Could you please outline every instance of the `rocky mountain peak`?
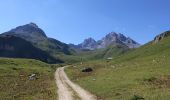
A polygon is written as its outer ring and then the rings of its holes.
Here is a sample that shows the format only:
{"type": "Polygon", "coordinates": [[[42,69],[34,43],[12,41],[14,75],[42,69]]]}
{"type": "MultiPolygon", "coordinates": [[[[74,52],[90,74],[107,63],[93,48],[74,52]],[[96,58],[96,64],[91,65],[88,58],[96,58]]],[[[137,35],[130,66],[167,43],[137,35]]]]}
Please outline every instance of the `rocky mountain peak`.
{"type": "Polygon", "coordinates": [[[111,32],[107,34],[104,38],[105,39],[113,41],[118,41],[116,40],[124,41],[128,39],[129,37],[124,36],[123,34],[114,32],[111,32]]]}
{"type": "Polygon", "coordinates": [[[38,25],[34,24],[36,23],[31,22],[27,25],[34,27],[35,28],[39,28],[38,25]]]}
{"type": "Polygon", "coordinates": [[[85,39],[82,43],[78,45],[79,48],[84,49],[88,49],[92,50],[96,48],[97,47],[97,43],[94,39],[90,37],[90,38],[85,39]]]}
{"type": "Polygon", "coordinates": [[[107,34],[106,37],[112,37],[117,36],[117,33],[115,32],[111,32],[107,34]]]}
{"type": "Polygon", "coordinates": [[[8,34],[13,34],[18,35],[22,37],[27,37],[34,38],[38,37],[39,38],[47,38],[47,37],[44,31],[37,26],[36,24],[31,22],[31,23],[25,25],[19,26],[5,33],[8,34]]]}
{"type": "Polygon", "coordinates": [[[91,37],[86,39],[85,38],[84,42],[88,43],[92,43],[90,42],[94,43],[97,42],[92,38],[91,37]]]}
{"type": "Polygon", "coordinates": [[[111,40],[115,40],[116,39],[118,35],[114,32],[111,32],[107,34],[103,39],[111,40]]]}
{"type": "Polygon", "coordinates": [[[113,32],[108,33],[105,37],[104,37],[100,40],[97,41],[97,42],[92,38],[85,39],[82,43],[77,46],[81,49],[88,49],[92,50],[96,49],[105,48],[111,45],[117,45],[121,44],[119,45],[124,45],[130,48],[136,48],[140,46],[141,45],[130,38],[123,35],[124,34],[113,32]]]}

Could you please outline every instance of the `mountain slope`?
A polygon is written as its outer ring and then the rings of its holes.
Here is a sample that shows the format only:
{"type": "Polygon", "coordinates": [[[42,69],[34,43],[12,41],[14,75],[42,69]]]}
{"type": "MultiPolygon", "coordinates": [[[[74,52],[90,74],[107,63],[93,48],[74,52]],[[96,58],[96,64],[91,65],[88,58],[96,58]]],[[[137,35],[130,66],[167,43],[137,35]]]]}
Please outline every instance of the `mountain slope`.
{"type": "Polygon", "coordinates": [[[142,46],[141,47],[134,50],[128,51],[130,52],[124,55],[121,56],[123,57],[119,57],[121,58],[117,60],[125,60],[125,62],[128,58],[129,60],[131,59],[135,59],[135,58],[137,59],[145,57],[155,56],[162,55],[162,56],[165,55],[165,56],[169,55],[168,49],[169,51],[170,49],[170,44],[169,46],[170,38],[170,31],[165,31],[167,32],[164,32],[155,37],[154,40],[153,40],[146,44],[142,46]],[[159,40],[156,39],[159,38],[159,40]]]}
{"type": "Polygon", "coordinates": [[[57,40],[50,38],[48,38],[43,30],[39,28],[36,24],[32,23],[31,23],[29,24],[28,24],[21,26],[15,28],[9,31],[2,34],[0,35],[12,35],[23,38],[24,39],[30,42],[36,47],[41,49],[49,53],[54,56],[58,55],[59,54],[64,54],[68,55],[71,54],[71,51],[68,45],[57,40]]]}
{"type": "Polygon", "coordinates": [[[52,57],[47,53],[46,52],[39,49],[35,47],[29,42],[19,37],[7,35],[6,36],[4,35],[5,36],[0,36],[0,57],[4,57],[21,58],[26,58],[35,59],[43,61],[47,63],[59,63],[63,62],[61,60],[57,60],[53,57],[52,57]]]}

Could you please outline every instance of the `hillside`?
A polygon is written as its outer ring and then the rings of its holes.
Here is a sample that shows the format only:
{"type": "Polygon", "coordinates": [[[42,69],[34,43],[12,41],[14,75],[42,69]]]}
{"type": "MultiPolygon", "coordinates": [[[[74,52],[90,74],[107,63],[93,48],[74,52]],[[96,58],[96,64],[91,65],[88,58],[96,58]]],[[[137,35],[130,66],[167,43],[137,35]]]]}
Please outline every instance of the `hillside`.
{"type": "MultiPolygon", "coordinates": [[[[170,94],[169,90],[170,76],[169,71],[170,73],[170,61],[169,63],[170,55],[170,46],[169,41],[170,43],[169,31],[165,32],[161,34],[167,34],[162,38],[158,40],[160,41],[155,42],[155,40],[152,41],[136,49],[131,50],[124,54],[118,57],[113,59],[112,61],[108,62],[105,60],[100,60],[85,62],[81,65],[77,64],[73,65],[78,67],[71,67],[66,69],[66,71],[69,77],[75,82],[79,84],[86,89],[97,95],[99,99],[100,98],[106,100],[129,100],[129,99],[133,100],[137,100],[141,98],[143,98],[147,100],[169,100],[170,96],[168,95],[170,94]],[[85,67],[91,67],[94,71],[90,73],[83,73],[82,74],[81,69],[85,67]]],[[[163,35],[159,35],[157,36],[161,36],[163,35]]]]}
{"type": "Polygon", "coordinates": [[[30,59],[18,59],[4,58],[0,58],[0,99],[3,100],[56,100],[57,98],[56,87],[54,79],[55,66],[53,65],[49,65],[39,61],[30,59]],[[35,75],[31,80],[30,76],[35,74],[35,75]]]}
{"type": "Polygon", "coordinates": [[[43,51],[42,50],[35,47],[29,42],[21,38],[15,36],[11,36],[7,35],[8,36],[0,36],[0,57],[4,57],[17,58],[26,58],[35,59],[43,61],[47,63],[62,63],[62,61],[61,60],[57,60],[53,57],[48,54],[47,52],[43,51]]]}
{"type": "Polygon", "coordinates": [[[130,52],[126,54],[119,57],[119,59],[115,59],[116,61],[114,62],[124,61],[131,60],[148,57],[153,57],[153,61],[155,59],[154,56],[159,56],[157,55],[162,56],[160,55],[164,56],[168,56],[169,55],[168,50],[170,50],[169,45],[170,47],[169,43],[170,39],[169,34],[170,36],[170,31],[165,31],[167,32],[164,32],[155,37],[154,40],[153,40],[146,44],[142,46],[142,47],[135,50],[128,51],[130,52]],[[161,38],[159,40],[155,39],[157,38],[161,38]]]}

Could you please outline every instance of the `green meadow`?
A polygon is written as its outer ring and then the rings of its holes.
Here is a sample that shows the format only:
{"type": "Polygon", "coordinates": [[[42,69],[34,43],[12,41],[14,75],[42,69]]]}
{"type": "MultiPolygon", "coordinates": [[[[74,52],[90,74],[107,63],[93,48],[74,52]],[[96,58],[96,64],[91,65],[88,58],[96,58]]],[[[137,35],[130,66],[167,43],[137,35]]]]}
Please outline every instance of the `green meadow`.
{"type": "Polygon", "coordinates": [[[57,65],[49,65],[42,62],[36,60],[26,59],[20,59],[4,58],[0,58],[0,100],[56,100],[57,98],[56,87],[54,78],[54,74],[56,66],[57,65]],[[29,76],[33,74],[36,74],[36,77],[32,80],[29,79],[29,76]]]}

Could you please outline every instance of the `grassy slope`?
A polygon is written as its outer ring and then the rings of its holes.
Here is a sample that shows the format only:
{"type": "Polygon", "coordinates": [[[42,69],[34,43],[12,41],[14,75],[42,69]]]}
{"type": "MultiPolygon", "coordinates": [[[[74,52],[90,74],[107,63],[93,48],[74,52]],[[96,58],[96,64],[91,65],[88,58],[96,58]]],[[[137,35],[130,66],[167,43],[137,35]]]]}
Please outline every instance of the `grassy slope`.
{"type": "MultiPolygon", "coordinates": [[[[55,100],[56,98],[56,88],[54,78],[54,68],[51,66],[47,64],[43,63],[39,61],[26,59],[16,59],[0,58],[0,99],[3,100],[15,100],[13,99],[20,100],[55,100]],[[34,80],[28,80],[28,76],[33,73],[38,73],[38,79],[34,80]]],[[[55,67],[55,65],[52,66],[55,67]]]]}
{"type": "Polygon", "coordinates": [[[170,55],[170,37],[168,37],[158,43],[154,44],[153,43],[149,43],[142,47],[135,50],[130,51],[126,54],[123,55],[118,58],[117,58],[110,62],[102,61],[96,61],[84,63],[83,65],[75,65],[78,67],[71,67],[65,70],[70,78],[75,82],[79,84],[86,89],[97,95],[99,97],[104,99],[105,100],[127,100],[135,98],[134,94],[135,95],[141,96],[143,97],[147,100],[169,100],[170,98],[170,85],[169,87],[170,79],[170,61],[169,63],[170,55]],[[79,70],[86,66],[88,66],[93,67],[94,71],[91,73],[83,73],[79,70]]]}

